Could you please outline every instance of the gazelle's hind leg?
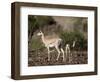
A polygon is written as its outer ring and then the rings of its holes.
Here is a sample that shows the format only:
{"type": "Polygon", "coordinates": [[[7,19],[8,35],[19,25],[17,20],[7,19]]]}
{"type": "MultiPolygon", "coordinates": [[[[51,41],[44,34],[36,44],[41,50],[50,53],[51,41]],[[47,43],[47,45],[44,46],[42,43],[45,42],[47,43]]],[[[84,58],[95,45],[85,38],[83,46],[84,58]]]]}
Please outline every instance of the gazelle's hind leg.
{"type": "Polygon", "coordinates": [[[57,60],[58,61],[60,55],[60,51],[58,47],[57,46],[55,47],[58,53],[56,61],[57,60]]]}
{"type": "Polygon", "coordinates": [[[63,61],[65,61],[65,58],[64,51],[61,47],[61,51],[63,55],[63,61]]]}
{"type": "Polygon", "coordinates": [[[49,47],[47,47],[48,51],[48,61],[50,61],[50,52],[49,47]]]}

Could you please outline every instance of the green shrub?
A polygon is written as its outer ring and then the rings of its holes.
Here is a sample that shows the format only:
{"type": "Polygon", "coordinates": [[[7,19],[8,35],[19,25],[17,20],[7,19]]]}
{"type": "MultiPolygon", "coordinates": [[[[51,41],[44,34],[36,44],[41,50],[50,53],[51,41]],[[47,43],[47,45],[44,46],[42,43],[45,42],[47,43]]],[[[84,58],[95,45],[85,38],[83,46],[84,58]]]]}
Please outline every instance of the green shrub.
{"type": "Polygon", "coordinates": [[[82,32],[78,31],[67,32],[66,30],[66,32],[62,32],[61,35],[61,37],[63,41],[64,45],[69,44],[70,44],[71,49],[72,48],[73,42],[74,41],[76,41],[75,49],[77,49],[86,50],[87,48],[87,40],[84,36],[82,32]]]}
{"type": "Polygon", "coordinates": [[[31,49],[35,50],[43,48],[44,46],[42,42],[36,39],[32,39],[29,46],[30,46],[31,49]]]}

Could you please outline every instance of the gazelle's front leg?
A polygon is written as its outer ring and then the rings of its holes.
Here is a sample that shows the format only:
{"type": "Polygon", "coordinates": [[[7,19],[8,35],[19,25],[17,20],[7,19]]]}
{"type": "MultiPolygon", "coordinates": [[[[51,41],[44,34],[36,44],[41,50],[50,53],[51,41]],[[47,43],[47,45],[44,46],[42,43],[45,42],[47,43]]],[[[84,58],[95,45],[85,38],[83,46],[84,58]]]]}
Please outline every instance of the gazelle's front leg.
{"type": "Polygon", "coordinates": [[[65,61],[65,58],[64,51],[61,47],[61,51],[63,55],[63,61],[65,61]]]}
{"type": "Polygon", "coordinates": [[[50,52],[49,47],[47,47],[48,51],[48,61],[50,61],[50,52]]]}
{"type": "Polygon", "coordinates": [[[60,55],[60,51],[58,47],[55,47],[58,53],[57,59],[56,60],[58,61],[60,55]]]}

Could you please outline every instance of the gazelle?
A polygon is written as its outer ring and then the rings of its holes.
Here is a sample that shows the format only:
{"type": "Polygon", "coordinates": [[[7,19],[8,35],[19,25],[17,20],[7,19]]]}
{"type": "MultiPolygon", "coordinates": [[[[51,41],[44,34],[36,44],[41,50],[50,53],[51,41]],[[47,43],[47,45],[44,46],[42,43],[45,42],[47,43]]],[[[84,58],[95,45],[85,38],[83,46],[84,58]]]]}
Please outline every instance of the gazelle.
{"type": "Polygon", "coordinates": [[[66,56],[69,54],[69,62],[73,61],[72,60],[71,56],[73,55],[73,50],[74,49],[76,45],[76,41],[73,41],[72,48],[73,48],[72,50],[70,49],[71,45],[70,44],[66,44],[65,50],[66,56]]]}
{"type": "Polygon", "coordinates": [[[50,47],[53,47],[57,50],[58,54],[56,61],[57,59],[58,61],[61,51],[63,55],[63,62],[64,60],[64,51],[61,47],[60,49],[59,47],[62,41],[62,39],[56,36],[57,37],[53,36],[52,37],[48,36],[44,36],[44,34],[41,30],[40,32],[36,34],[39,36],[41,36],[42,41],[47,49],[48,51],[48,61],[50,61],[50,47]]]}
{"type": "MultiPolygon", "coordinates": [[[[68,53],[70,54],[71,52],[70,48],[70,44],[66,44],[65,51],[67,56],[67,52],[68,53]]],[[[75,48],[76,44],[76,41],[73,41],[72,48],[75,48]]]]}

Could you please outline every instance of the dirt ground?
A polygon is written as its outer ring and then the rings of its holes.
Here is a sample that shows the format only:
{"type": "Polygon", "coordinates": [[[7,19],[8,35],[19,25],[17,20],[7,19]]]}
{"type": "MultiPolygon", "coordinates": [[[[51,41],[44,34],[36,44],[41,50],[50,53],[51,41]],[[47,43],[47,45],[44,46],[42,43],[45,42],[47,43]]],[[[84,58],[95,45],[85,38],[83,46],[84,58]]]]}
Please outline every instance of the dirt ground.
{"type": "Polygon", "coordinates": [[[67,60],[63,61],[63,58],[62,53],[60,56],[58,61],[56,60],[57,56],[57,53],[55,49],[54,51],[50,53],[50,61],[48,61],[48,57],[47,50],[45,49],[41,49],[43,50],[32,50],[28,52],[28,66],[40,66],[55,65],[67,65],[82,64],[87,64],[88,62],[88,58],[87,51],[72,51],[72,53],[71,54],[67,54],[67,57],[65,54],[65,59],[67,60]]]}

